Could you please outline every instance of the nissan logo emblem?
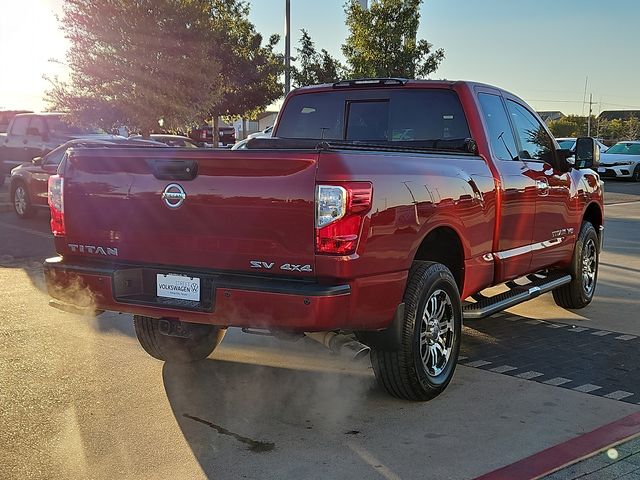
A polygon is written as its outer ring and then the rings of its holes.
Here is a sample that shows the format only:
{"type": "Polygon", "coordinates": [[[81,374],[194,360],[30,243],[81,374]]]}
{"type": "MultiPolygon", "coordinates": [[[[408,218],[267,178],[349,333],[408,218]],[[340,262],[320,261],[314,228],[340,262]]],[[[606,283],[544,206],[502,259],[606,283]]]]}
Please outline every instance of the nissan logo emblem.
{"type": "Polygon", "coordinates": [[[172,209],[176,209],[180,207],[184,202],[187,196],[183,187],[178,184],[173,183],[166,186],[161,196],[167,206],[172,209]]]}

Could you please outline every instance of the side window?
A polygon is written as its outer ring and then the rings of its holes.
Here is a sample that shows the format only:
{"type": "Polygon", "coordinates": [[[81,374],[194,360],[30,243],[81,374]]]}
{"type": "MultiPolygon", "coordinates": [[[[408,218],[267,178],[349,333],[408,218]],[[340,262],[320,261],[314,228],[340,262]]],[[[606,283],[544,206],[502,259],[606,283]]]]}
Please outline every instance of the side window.
{"type": "Polygon", "coordinates": [[[549,162],[553,161],[555,148],[553,141],[544,128],[532,113],[519,104],[509,100],[507,105],[521,144],[521,149],[518,153],[519,157],[523,160],[531,159],[549,162]]]}
{"type": "Polygon", "coordinates": [[[44,164],[49,165],[59,165],[67,149],[68,148],[57,148],[46,155],[45,159],[44,164]]]}
{"type": "Polygon", "coordinates": [[[33,135],[42,136],[46,132],[46,128],[44,120],[41,117],[35,116],[31,118],[28,130],[28,135],[33,135]]]}
{"type": "Polygon", "coordinates": [[[496,95],[482,93],[478,95],[481,106],[482,112],[489,129],[490,142],[493,153],[501,160],[513,160],[517,158],[517,148],[509,120],[500,97],[496,95]]]}
{"type": "Polygon", "coordinates": [[[29,122],[29,117],[15,117],[12,126],[11,131],[11,135],[15,135],[24,136],[27,134],[27,129],[29,122]]]}

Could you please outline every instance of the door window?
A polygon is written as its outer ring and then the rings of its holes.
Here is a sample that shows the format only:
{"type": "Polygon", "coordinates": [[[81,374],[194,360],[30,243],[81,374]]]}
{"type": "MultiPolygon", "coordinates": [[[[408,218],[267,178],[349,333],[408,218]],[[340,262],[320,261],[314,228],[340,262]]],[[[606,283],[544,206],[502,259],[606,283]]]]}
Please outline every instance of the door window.
{"type": "Polygon", "coordinates": [[[478,97],[480,102],[483,115],[489,130],[490,143],[492,151],[500,160],[512,160],[517,159],[517,149],[512,129],[501,98],[497,95],[480,93],[478,97]]]}
{"type": "Polygon", "coordinates": [[[27,130],[29,122],[29,117],[15,117],[12,126],[11,131],[11,135],[24,136],[27,134],[27,130]]]}
{"type": "Polygon", "coordinates": [[[517,155],[523,160],[538,160],[548,162],[553,162],[555,147],[553,141],[542,125],[531,112],[521,105],[508,99],[507,103],[508,109],[518,136],[520,140],[520,149],[517,155]]]}
{"type": "Polygon", "coordinates": [[[35,116],[31,118],[28,130],[28,135],[42,136],[46,132],[46,128],[43,118],[35,116]]]}

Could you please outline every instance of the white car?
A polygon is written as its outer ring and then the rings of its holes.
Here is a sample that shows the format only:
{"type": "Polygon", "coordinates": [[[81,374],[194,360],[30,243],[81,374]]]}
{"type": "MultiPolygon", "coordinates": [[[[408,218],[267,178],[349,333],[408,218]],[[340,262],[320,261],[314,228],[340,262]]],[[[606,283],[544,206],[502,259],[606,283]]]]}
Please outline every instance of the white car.
{"type": "Polygon", "coordinates": [[[272,135],[273,125],[263,130],[249,135],[246,139],[236,143],[231,149],[234,150],[242,149],[246,149],[248,141],[254,138],[270,138],[272,135]]]}
{"type": "MultiPolygon", "coordinates": [[[[572,138],[567,137],[563,138],[558,138],[556,139],[561,149],[566,149],[570,150],[575,153],[576,138],[574,137],[572,138]]],[[[596,138],[596,143],[599,145],[601,153],[605,153],[609,148],[597,139],[596,138]]]]}
{"type": "Polygon", "coordinates": [[[640,141],[622,141],[609,148],[607,152],[601,156],[600,164],[598,168],[598,172],[602,178],[625,178],[633,181],[640,182],[640,141]]]}

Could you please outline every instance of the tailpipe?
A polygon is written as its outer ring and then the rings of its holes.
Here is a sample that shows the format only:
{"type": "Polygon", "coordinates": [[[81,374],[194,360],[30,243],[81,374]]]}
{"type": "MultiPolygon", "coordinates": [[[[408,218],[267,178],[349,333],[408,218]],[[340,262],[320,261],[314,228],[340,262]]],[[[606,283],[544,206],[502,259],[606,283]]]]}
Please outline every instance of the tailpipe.
{"type": "Polygon", "coordinates": [[[348,359],[356,361],[366,358],[369,354],[370,348],[366,345],[349,336],[331,331],[326,332],[304,332],[307,337],[323,345],[334,353],[348,359]]]}

